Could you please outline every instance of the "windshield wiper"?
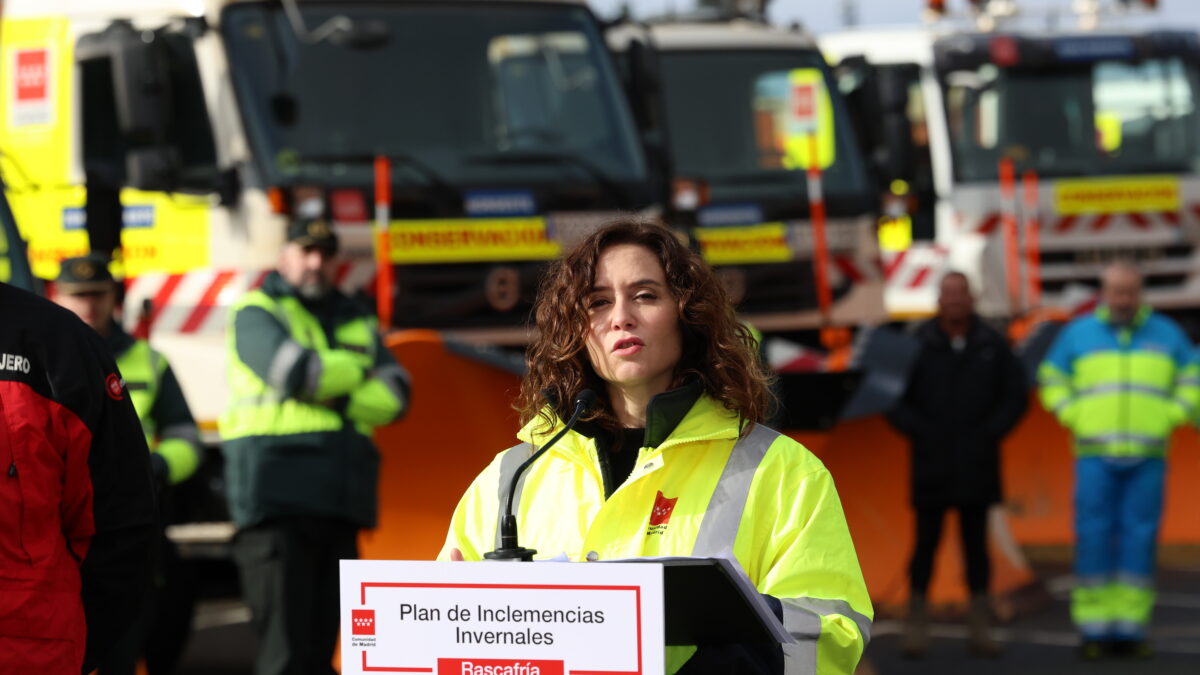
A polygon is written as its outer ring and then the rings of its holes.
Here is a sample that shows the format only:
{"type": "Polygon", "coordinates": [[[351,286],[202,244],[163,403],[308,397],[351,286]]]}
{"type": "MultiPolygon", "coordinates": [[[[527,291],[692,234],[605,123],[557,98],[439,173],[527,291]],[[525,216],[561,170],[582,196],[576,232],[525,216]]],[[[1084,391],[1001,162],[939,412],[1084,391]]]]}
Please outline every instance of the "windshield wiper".
{"type": "Polygon", "coordinates": [[[337,45],[360,49],[368,49],[384,45],[390,39],[390,30],[386,24],[375,20],[355,21],[344,15],[337,15],[329,19],[311,31],[306,27],[302,13],[295,0],[282,0],[283,10],[294,34],[301,43],[312,46],[327,40],[337,45]]]}
{"type": "MultiPolygon", "coordinates": [[[[398,164],[411,170],[422,177],[432,187],[441,190],[455,191],[454,187],[441,176],[437,171],[427,164],[414,156],[406,154],[388,154],[383,156],[391,162],[398,164]]],[[[297,160],[297,164],[312,163],[324,165],[344,164],[367,165],[372,164],[379,155],[367,154],[299,154],[297,160]]]]}
{"type": "Polygon", "coordinates": [[[491,165],[521,165],[556,164],[573,166],[581,170],[608,194],[620,208],[628,208],[628,199],[625,190],[602,169],[585,158],[574,154],[549,151],[502,151],[493,153],[467,156],[463,161],[468,164],[491,165]]]}
{"type": "Polygon", "coordinates": [[[391,162],[409,169],[423,178],[434,194],[438,196],[443,206],[454,207],[460,197],[458,190],[441,176],[435,169],[416,157],[408,154],[389,154],[385,155],[363,154],[304,154],[297,157],[297,164],[312,163],[326,165],[342,164],[371,165],[379,156],[383,156],[391,162]]]}

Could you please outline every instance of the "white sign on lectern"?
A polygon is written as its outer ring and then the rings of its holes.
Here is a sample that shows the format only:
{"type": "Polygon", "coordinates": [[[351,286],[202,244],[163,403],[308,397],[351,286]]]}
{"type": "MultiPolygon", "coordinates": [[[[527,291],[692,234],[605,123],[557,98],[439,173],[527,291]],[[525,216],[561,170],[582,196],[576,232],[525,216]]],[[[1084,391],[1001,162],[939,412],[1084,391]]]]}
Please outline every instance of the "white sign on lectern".
{"type": "Polygon", "coordinates": [[[661,565],[650,563],[569,563],[342,561],[340,570],[342,673],[429,673],[441,675],[664,675],[663,571],[661,565]]]}

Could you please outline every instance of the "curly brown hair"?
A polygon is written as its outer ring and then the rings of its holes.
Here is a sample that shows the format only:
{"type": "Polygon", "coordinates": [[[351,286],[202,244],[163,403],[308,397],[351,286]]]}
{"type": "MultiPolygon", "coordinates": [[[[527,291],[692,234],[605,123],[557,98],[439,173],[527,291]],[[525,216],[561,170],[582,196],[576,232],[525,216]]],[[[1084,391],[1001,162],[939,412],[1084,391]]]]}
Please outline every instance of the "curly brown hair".
{"type": "Polygon", "coordinates": [[[573,413],[572,402],[576,393],[589,388],[599,393],[596,407],[584,418],[612,431],[621,427],[605,394],[607,386],[593,368],[585,348],[590,323],[585,302],[592,290],[599,258],[607,248],[623,244],[641,245],[655,255],[664,269],[667,285],[678,304],[683,353],[674,371],[672,389],[692,380],[700,383],[705,393],[739,415],[743,421],[763,422],[770,404],[769,377],[760,362],[757,342],[748,328],[738,321],[725,288],[698,254],[687,248],[673,232],[660,224],[634,219],[622,219],[603,226],[550,266],[541,280],[532,317],[539,331],[526,353],[527,371],[515,406],[524,424],[540,415],[549,426],[553,423],[552,415],[563,421],[573,413]]]}

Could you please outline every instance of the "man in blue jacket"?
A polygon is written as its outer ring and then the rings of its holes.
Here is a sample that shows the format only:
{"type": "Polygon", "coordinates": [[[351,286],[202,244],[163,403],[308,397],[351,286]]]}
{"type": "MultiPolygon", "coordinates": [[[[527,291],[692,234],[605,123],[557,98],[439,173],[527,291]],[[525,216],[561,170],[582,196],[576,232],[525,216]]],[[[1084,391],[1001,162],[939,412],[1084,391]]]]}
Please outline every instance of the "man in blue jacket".
{"type": "Polygon", "coordinates": [[[1076,458],[1075,526],[1076,530],[1075,565],[1076,588],[1072,592],[1072,617],[1082,636],[1082,657],[1092,660],[1110,653],[1150,656],[1146,632],[1155,597],[1153,586],[1156,543],[1162,508],[1165,460],[1173,429],[1194,417],[1200,401],[1200,368],[1195,361],[1191,342],[1174,321],[1142,304],[1142,280],[1139,271],[1129,263],[1113,263],[1103,274],[1102,303],[1094,314],[1078,318],[1063,329],[1038,371],[1042,403],[1073,433],[1076,458]]]}

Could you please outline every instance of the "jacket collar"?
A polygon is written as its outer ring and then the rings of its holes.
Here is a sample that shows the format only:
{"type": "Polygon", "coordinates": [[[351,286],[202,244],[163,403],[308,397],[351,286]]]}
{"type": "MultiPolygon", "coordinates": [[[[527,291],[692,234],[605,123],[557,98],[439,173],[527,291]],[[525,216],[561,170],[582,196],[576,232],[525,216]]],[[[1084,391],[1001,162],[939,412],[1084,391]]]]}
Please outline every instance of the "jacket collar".
{"type": "Polygon", "coordinates": [[[260,289],[269,296],[273,297],[294,296],[296,292],[291,285],[286,282],[278,271],[272,270],[264,279],[261,285],[260,289]]]}
{"type": "MultiPolygon", "coordinates": [[[[950,342],[950,337],[942,328],[942,322],[936,316],[926,321],[918,331],[931,339],[941,340],[945,342],[950,342]]],[[[967,330],[964,336],[968,340],[979,336],[980,322],[979,315],[973,314],[967,318],[967,330]]]]}
{"type": "Polygon", "coordinates": [[[116,320],[110,322],[109,330],[106,337],[106,341],[114,358],[118,357],[135,344],[136,340],[128,333],[123,328],[116,320]]]}
{"type": "MultiPolygon", "coordinates": [[[[1148,319],[1152,313],[1152,309],[1149,305],[1143,304],[1139,308],[1132,321],[1129,328],[1136,330],[1142,326],[1148,319]]],[[[1095,315],[1098,320],[1107,325],[1113,325],[1111,321],[1111,313],[1109,309],[1106,305],[1099,305],[1095,311],[1095,315]]]]}
{"type": "MultiPolygon", "coordinates": [[[[735,439],[741,434],[741,420],[735,412],[727,410],[722,403],[704,394],[702,384],[695,382],[655,396],[648,406],[645,446],[654,448],[704,440],[735,439]]],[[[525,425],[518,434],[518,438],[538,447],[563,427],[563,421],[556,418],[548,429],[540,415],[525,425]]],[[[584,423],[578,425],[559,442],[563,444],[579,445],[596,436],[600,432],[595,426],[584,423]]]]}
{"type": "Polygon", "coordinates": [[[319,300],[311,300],[301,297],[293,286],[284,279],[277,270],[272,270],[264,279],[260,287],[261,291],[270,297],[277,299],[285,297],[293,297],[312,313],[319,315],[339,315],[344,314],[351,315],[359,313],[356,301],[348,297],[335,287],[328,295],[319,300]]]}
{"type": "Polygon", "coordinates": [[[663,443],[680,424],[703,393],[703,386],[697,381],[654,396],[647,407],[646,428],[643,447],[657,447],[663,443]]]}
{"type": "MultiPolygon", "coordinates": [[[[925,322],[918,330],[918,335],[925,340],[949,348],[951,341],[949,336],[942,328],[938,318],[934,317],[925,322]]],[[[964,336],[968,344],[977,342],[985,336],[984,325],[978,314],[971,314],[968,327],[964,336]]]]}

